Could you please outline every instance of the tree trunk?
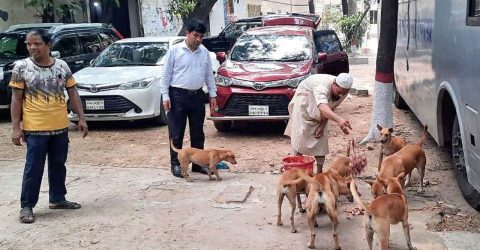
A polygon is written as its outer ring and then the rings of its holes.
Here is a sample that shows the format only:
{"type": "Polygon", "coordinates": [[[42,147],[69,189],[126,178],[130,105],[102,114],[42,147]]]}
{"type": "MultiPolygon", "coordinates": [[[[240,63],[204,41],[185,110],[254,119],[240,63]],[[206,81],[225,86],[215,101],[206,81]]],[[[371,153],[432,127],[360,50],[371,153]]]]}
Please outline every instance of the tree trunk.
{"type": "Polygon", "coordinates": [[[315,12],[314,1],[312,0],[308,0],[309,13],[311,14],[315,14],[315,12]]]}
{"type": "Polygon", "coordinates": [[[41,18],[42,16],[42,23],[51,23],[55,22],[54,17],[54,8],[53,3],[52,3],[45,5],[45,8],[43,8],[43,12],[41,18]]]}
{"type": "Polygon", "coordinates": [[[379,124],[383,127],[392,128],[393,126],[393,117],[392,102],[393,92],[394,70],[394,62],[396,46],[398,13],[398,0],[389,1],[383,0],[381,4],[381,18],[380,23],[381,27],[379,41],[376,64],[375,86],[372,117],[371,122],[370,129],[366,137],[361,142],[362,144],[378,138],[379,132],[376,125],[379,124]]]}
{"type": "Polygon", "coordinates": [[[347,15],[348,15],[348,0],[342,0],[342,12],[344,16],[347,15]]]}
{"type": "Polygon", "coordinates": [[[184,17],[182,17],[183,24],[178,36],[184,36],[186,33],[186,25],[188,20],[196,18],[202,21],[207,25],[207,29],[208,29],[209,23],[209,14],[212,8],[216,2],[218,0],[198,0],[198,2],[197,6],[188,16],[184,17]]]}

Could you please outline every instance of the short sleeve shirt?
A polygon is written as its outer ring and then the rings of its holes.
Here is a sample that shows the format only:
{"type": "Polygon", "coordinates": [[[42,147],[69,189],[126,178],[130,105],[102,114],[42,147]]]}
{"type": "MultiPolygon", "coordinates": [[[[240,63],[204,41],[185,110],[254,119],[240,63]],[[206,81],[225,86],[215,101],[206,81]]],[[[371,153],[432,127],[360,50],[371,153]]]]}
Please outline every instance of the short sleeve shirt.
{"type": "Polygon", "coordinates": [[[62,60],[56,58],[52,65],[48,66],[41,66],[36,64],[30,57],[16,62],[9,85],[10,87],[24,90],[22,108],[23,130],[32,132],[39,131],[54,131],[68,128],[67,107],[65,93],[66,88],[74,87],[76,84],[68,65],[62,60]]]}

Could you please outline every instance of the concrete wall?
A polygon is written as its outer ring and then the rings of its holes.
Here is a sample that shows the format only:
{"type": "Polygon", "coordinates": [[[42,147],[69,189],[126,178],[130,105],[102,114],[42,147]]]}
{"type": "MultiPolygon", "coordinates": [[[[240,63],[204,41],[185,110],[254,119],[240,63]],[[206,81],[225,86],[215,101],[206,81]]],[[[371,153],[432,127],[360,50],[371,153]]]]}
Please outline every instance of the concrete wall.
{"type": "MultiPolygon", "coordinates": [[[[0,32],[2,32],[6,29],[13,24],[32,23],[36,23],[41,22],[41,18],[36,16],[36,10],[30,7],[25,9],[24,5],[24,1],[16,0],[0,0],[0,11],[7,12],[8,14],[8,19],[4,20],[0,18],[0,32]]],[[[74,11],[74,18],[76,22],[86,22],[86,15],[84,11],[74,11]]]]}
{"type": "Polygon", "coordinates": [[[168,0],[141,0],[140,5],[141,21],[142,23],[144,36],[156,36],[177,35],[180,30],[182,26],[182,21],[178,20],[170,21],[168,15],[167,11],[168,5],[168,0]]]}
{"type": "Polygon", "coordinates": [[[35,17],[35,13],[33,9],[29,8],[24,8],[24,4],[23,1],[13,0],[0,0],[0,10],[8,13],[8,18],[6,21],[0,18],[0,31],[4,32],[3,31],[13,24],[28,23],[36,23],[42,20],[39,18],[35,17]]]}
{"type": "Polygon", "coordinates": [[[268,0],[263,0],[262,2],[261,0],[262,8],[261,7],[262,11],[263,14],[272,13],[285,13],[290,12],[303,13],[307,13],[309,12],[308,5],[308,1],[306,0],[276,0],[272,1],[268,0]]]}
{"type": "Polygon", "coordinates": [[[225,19],[224,0],[217,0],[217,1],[213,7],[209,15],[210,25],[210,35],[218,35],[223,28],[225,28],[226,24],[225,23],[225,19]]]}

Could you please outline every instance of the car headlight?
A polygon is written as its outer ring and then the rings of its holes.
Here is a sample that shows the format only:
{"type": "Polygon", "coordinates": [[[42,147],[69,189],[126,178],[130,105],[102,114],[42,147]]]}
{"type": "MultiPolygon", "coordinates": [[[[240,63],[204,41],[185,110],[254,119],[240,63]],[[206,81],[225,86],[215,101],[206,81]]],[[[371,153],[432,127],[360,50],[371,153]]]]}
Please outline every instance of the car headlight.
{"type": "Polygon", "coordinates": [[[130,82],[124,83],[119,86],[119,89],[125,90],[132,89],[141,89],[149,87],[153,82],[155,78],[151,77],[150,78],[146,78],[141,80],[130,82]]]}
{"type": "Polygon", "coordinates": [[[233,83],[231,78],[229,78],[219,75],[217,75],[216,79],[216,83],[217,85],[227,87],[232,85],[232,83],[233,83]]]}
{"type": "Polygon", "coordinates": [[[300,77],[299,77],[287,80],[286,81],[286,85],[292,88],[297,88],[301,81],[305,80],[305,79],[311,75],[311,73],[308,74],[300,77]]]}

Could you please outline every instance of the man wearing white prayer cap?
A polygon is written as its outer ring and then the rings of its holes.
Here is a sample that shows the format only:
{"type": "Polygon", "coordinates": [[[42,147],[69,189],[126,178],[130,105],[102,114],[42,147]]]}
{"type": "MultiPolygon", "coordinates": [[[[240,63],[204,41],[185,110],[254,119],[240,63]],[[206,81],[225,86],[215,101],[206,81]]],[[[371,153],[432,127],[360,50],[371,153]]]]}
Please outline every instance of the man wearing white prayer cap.
{"type": "Polygon", "coordinates": [[[340,126],[341,130],[347,135],[352,128],[348,120],[337,115],[334,111],[339,104],[345,99],[353,83],[353,79],[351,75],[347,73],[342,73],[336,76],[325,74],[315,74],[308,77],[300,83],[296,90],[295,94],[288,106],[290,117],[284,134],[290,136],[292,149],[295,155],[309,155],[314,156],[317,162],[317,173],[322,172],[325,157],[328,153],[328,121],[331,120],[340,126]]]}

